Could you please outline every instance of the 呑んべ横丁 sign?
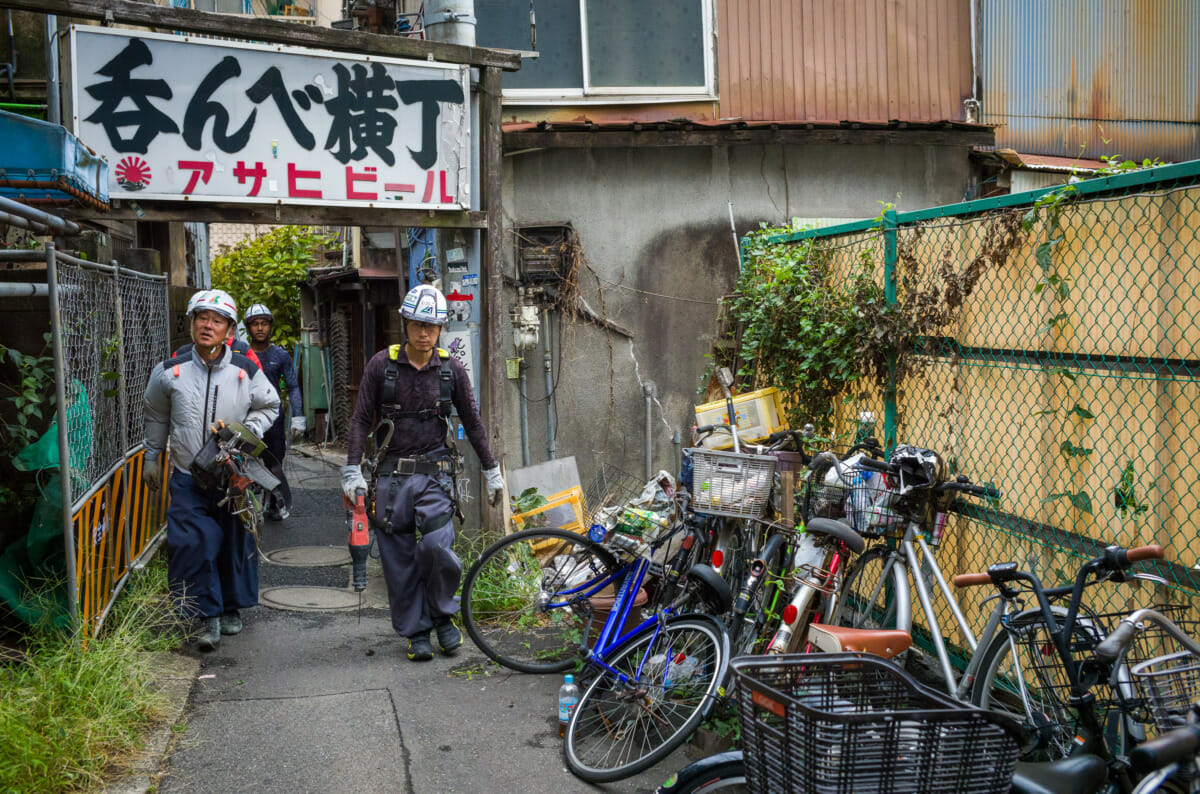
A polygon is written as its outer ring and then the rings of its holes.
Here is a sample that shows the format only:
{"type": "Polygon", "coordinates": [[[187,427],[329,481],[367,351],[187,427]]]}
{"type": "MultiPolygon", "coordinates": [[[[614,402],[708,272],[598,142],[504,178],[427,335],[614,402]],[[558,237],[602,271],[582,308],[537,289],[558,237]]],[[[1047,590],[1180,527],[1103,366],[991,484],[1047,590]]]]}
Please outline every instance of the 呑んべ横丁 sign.
{"type": "Polygon", "coordinates": [[[459,210],[469,207],[470,167],[469,75],[467,66],[351,55],[274,45],[218,41],[104,28],[72,27],[73,111],[76,136],[109,160],[112,198],[349,205],[459,210]]]}

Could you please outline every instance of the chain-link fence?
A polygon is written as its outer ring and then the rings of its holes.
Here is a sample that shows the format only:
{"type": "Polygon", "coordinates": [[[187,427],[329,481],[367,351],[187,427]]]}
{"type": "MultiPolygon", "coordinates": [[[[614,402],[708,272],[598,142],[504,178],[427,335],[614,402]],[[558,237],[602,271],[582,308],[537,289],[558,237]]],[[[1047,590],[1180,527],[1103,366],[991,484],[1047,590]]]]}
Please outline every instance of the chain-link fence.
{"type": "MultiPolygon", "coordinates": [[[[937,557],[946,574],[984,570],[991,562],[1016,561],[1054,585],[1072,577],[1080,562],[1108,544],[1130,546],[1157,543],[1167,548],[1167,560],[1146,566],[1168,582],[1164,587],[1108,588],[1091,596],[1096,609],[1119,609],[1154,598],[1190,601],[1200,594],[1200,535],[1190,521],[1200,489],[1200,161],[1076,183],[1071,186],[909,213],[887,213],[879,220],[773,237],[769,244],[792,245],[808,239],[842,268],[872,261],[890,304],[902,313],[943,312],[916,338],[897,340],[897,378],[883,388],[855,389],[838,409],[838,430],[852,434],[864,410],[879,418],[889,448],[897,442],[935,449],[953,470],[1001,488],[1003,497],[989,504],[960,502],[937,557]]],[[[959,596],[974,621],[981,617],[969,598],[959,596]]],[[[946,610],[938,622],[953,626],[946,610]]]]}

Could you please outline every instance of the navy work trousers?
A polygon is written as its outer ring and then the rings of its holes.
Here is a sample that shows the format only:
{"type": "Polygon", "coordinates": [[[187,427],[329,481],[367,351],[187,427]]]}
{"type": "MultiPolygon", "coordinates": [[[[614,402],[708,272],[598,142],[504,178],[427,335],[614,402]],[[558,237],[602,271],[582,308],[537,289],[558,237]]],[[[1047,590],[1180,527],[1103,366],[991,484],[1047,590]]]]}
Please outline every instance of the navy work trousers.
{"type": "Polygon", "coordinates": [[[167,514],[168,578],[170,590],[184,615],[190,617],[215,617],[234,610],[251,607],[258,603],[258,562],[254,539],[245,529],[239,518],[217,504],[224,494],[195,489],[192,475],[177,470],[170,477],[170,506],[167,514]]]}
{"type": "Polygon", "coordinates": [[[285,417],[282,413],[263,436],[263,441],[278,463],[278,470],[272,469],[273,473],[281,480],[278,493],[283,499],[283,505],[280,504],[274,493],[267,496],[270,503],[266,506],[273,512],[278,513],[281,506],[286,505],[290,508],[292,501],[290,487],[285,475],[283,463],[286,452],[286,436],[285,417]]]}
{"type": "Polygon", "coordinates": [[[376,501],[391,498],[394,508],[391,516],[394,532],[377,531],[376,535],[387,588],[393,628],[401,636],[410,637],[427,632],[433,627],[434,621],[458,613],[459,605],[455,598],[462,570],[461,562],[451,548],[455,538],[452,516],[453,504],[449,495],[449,476],[415,474],[398,477],[395,489],[380,486],[387,493],[376,493],[376,501]]]}

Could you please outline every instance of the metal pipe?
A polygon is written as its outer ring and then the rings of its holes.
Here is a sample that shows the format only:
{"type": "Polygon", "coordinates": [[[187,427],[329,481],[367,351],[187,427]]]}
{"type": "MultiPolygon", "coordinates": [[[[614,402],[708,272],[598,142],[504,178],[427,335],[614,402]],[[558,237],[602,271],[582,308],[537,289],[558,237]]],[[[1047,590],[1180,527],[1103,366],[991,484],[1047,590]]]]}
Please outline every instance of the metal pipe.
{"type": "Polygon", "coordinates": [[[48,295],[49,289],[48,284],[42,283],[14,282],[0,282],[0,298],[13,297],[39,297],[48,295]]]}
{"type": "Polygon", "coordinates": [[[57,16],[53,14],[47,14],[45,18],[46,39],[45,45],[47,108],[47,122],[54,124],[61,124],[60,107],[58,50],[57,41],[57,16]]]}
{"type": "Polygon", "coordinates": [[[519,374],[518,382],[519,388],[520,424],[522,460],[525,467],[530,466],[530,454],[528,424],[527,386],[526,365],[522,358],[518,364],[519,374]]]}
{"type": "MultiPolygon", "coordinates": [[[[130,446],[128,414],[128,398],[126,373],[125,342],[123,315],[123,303],[121,287],[121,268],[117,260],[113,259],[111,263],[113,268],[114,284],[114,305],[117,347],[117,371],[120,377],[116,381],[120,414],[119,422],[122,450],[128,450],[130,446]]],[[[122,521],[121,536],[125,560],[132,560],[131,547],[131,523],[128,516],[129,504],[127,500],[124,507],[125,515],[119,517],[122,521]]]]}
{"type": "Polygon", "coordinates": [[[45,250],[50,310],[53,354],[55,373],[56,413],[58,428],[59,468],[62,505],[62,515],[69,612],[72,631],[79,632],[78,595],[78,581],[76,573],[76,553],[73,531],[73,506],[71,494],[71,463],[69,451],[65,357],[63,349],[61,313],[58,295],[58,279],[54,243],[46,243],[45,250]]]}
{"type": "Polygon", "coordinates": [[[546,351],[544,355],[544,372],[546,391],[547,430],[548,440],[547,445],[548,459],[553,460],[556,456],[556,435],[557,431],[555,413],[553,371],[552,333],[549,310],[543,312],[544,318],[543,326],[545,337],[546,351]]]}
{"type": "Polygon", "coordinates": [[[647,481],[653,477],[652,462],[652,413],[655,388],[653,383],[644,383],[643,388],[645,407],[645,477],[647,481]]]}
{"type": "Polygon", "coordinates": [[[0,222],[28,230],[40,234],[49,234],[51,230],[47,226],[10,213],[0,211],[0,222]]]}
{"type": "Polygon", "coordinates": [[[6,197],[0,196],[0,210],[41,224],[58,233],[78,234],[82,228],[76,223],[42,211],[6,197]]]}

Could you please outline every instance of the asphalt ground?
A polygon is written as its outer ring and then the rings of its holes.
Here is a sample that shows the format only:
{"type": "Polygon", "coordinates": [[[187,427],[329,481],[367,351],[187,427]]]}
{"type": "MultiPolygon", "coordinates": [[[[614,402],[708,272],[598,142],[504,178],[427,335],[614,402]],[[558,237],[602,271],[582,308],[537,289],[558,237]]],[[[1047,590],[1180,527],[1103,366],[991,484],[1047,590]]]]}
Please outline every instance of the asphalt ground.
{"type": "MultiPolygon", "coordinates": [[[[223,639],[217,650],[203,654],[190,643],[180,652],[199,664],[188,703],[152,784],[162,794],[349,792],[650,792],[697,753],[686,746],[643,774],[599,787],[581,781],[566,769],[556,722],[556,695],[562,677],[521,675],[492,664],[467,638],[454,657],[436,656],[432,662],[416,663],[406,660],[407,642],[392,631],[378,561],[372,559],[363,608],[346,611],[300,611],[259,606],[243,612],[244,632],[223,639]]],[[[307,448],[289,454],[286,468],[295,498],[291,517],[285,522],[267,522],[260,539],[263,554],[276,555],[291,547],[345,548],[346,530],[336,453],[307,448]]],[[[262,562],[259,588],[266,594],[281,586],[335,587],[350,593],[348,557],[345,565],[296,566],[262,562]]]]}

